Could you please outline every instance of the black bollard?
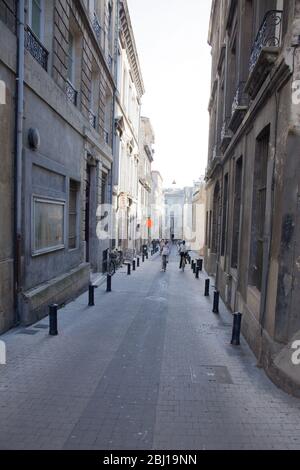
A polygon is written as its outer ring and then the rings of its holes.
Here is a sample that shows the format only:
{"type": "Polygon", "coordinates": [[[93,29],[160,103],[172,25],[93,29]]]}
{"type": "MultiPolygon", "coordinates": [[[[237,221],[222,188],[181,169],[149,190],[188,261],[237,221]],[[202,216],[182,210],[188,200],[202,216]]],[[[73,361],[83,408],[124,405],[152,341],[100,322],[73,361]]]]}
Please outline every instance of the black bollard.
{"type": "Polygon", "coordinates": [[[94,297],[94,291],[96,287],[97,289],[97,286],[92,285],[91,283],[89,286],[89,301],[88,306],[95,306],[94,297]]]}
{"type": "Polygon", "coordinates": [[[203,269],[203,259],[200,259],[199,262],[199,267],[201,273],[203,269]]]}
{"type": "Polygon", "coordinates": [[[199,275],[200,269],[197,265],[196,269],[195,278],[198,279],[199,279],[199,275]]]}
{"type": "Polygon", "coordinates": [[[192,256],[188,255],[188,261],[191,266],[191,257],[192,256]]]}
{"type": "Polygon", "coordinates": [[[213,313],[218,314],[219,312],[219,293],[220,292],[216,291],[214,293],[213,309],[213,313]]]}
{"type": "Polygon", "coordinates": [[[240,344],[240,336],[241,328],[242,314],[238,312],[236,314],[235,312],[233,316],[234,318],[233,323],[233,327],[231,344],[237,346],[241,345],[240,344]]]}
{"type": "Polygon", "coordinates": [[[132,262],[132,270],[135,271],[136,269],[136,263],[135,258],[132,262]]]}
{"type": "Polygon", "coordinates": [[[107,287],[106,291],[109,292],[113,291],[112,290],[112,276],[113,275],[109,274],[107,276],[107,287]]]}
{"type": "Polygon", "coordinates": [[[57,324],[57,314],[58,306],[57,304],[53,304],[49,306],[49,335],[54,336],[58,335],[57,324]]]}
{"type": "Polygon", "coordinates": [[[142,261],[144,264],[145,260],[145,255],[143,253],[142,257],[142,261]]]}
{"type": "Polygon", "coordinates": [[[196,271],[196,263],[194,260],[193,267],[193,272],[195,275],[196,271]]]}
{"type": "Polygon", "coordinates": [[[137,268],[141,267],[140,266],[140,259],[141,258],[137,257],[137,268]]]}
{"type": "Polygon", "coordinates": [[[191,260],[191,270],[193,270],[194,260],[191,260]]]}
{"type": "Polygon", "coordinates": [[[127,275],[131,275],[131,265],[129,262],[127,265],[127,275]]]}
{"type": "Polygon", "coordinates": [[[206,279],[205,282],[205,291],[204,296],[208,297],[209,295],[210,283],[210,279],[206,279]]]}

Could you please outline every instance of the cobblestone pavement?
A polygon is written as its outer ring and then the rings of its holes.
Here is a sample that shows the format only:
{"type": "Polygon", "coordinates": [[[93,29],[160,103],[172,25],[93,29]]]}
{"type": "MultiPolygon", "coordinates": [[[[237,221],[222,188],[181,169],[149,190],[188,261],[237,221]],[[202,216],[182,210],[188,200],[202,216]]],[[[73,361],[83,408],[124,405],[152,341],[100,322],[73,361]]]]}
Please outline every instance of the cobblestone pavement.
{"type": "Polygon", "coordinates": [[[113,293],[107,294],[103,285],[96,292],[96,307],[87,308],[87,293],[59,311],[59,337],[48,337],[47,318],[29,328],[12,330],[0,338],[7,344],[7,366],[0,366],[0,449],[166,449],[170,450],[219,449],[300,449],[300,401],[287,395],[270,382],[262,370],[257,368],[255,358],[243,340],[240,348],[230,346],[232,318],[223,305],[219,316],[212,314],[212,300],[203,296],[205,275],[196,281],[189,267],[184,274],[178,268],[178,260],[174,250],[166,273],[160,272],[160,260],[157,254],[129,277],[123,268],[113,279],[113,293]]]}

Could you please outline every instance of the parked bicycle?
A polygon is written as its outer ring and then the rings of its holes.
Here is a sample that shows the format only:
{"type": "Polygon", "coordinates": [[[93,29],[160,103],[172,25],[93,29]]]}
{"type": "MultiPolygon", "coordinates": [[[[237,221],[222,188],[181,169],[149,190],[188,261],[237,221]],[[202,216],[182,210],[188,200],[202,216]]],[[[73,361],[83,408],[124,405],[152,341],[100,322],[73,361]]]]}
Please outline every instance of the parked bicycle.
{"type": "Polygon", "coordinates": [[[120,250],[115,249],[115,250],[110,251],[108,254],[108,274],[114,275],[115,274],[117,269],[123,265],[123,252],[120,250]]]}

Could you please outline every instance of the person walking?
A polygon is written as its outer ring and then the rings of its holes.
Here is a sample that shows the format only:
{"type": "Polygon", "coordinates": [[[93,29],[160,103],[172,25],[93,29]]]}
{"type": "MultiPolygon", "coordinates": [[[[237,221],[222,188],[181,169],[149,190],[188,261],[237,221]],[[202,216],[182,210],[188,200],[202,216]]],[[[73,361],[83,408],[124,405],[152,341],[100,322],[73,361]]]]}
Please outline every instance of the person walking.
{"type": "Polygon", "coordinates": [[[187,246],[185,241],[184,240],[180,246],[179,250],[180,260],[180,264],[179,269],[182,269],[183,259],[184,258],[187,256],[188,252],[187,246]]]}
{"type": "Polygon", "coordinates": [[[161,252],[162,260],[162,271],[166,272],[167,265],[168,261],[168,258],[170,254],[170,250],[168,242],[166,242],[163,247],[161,252]]]}

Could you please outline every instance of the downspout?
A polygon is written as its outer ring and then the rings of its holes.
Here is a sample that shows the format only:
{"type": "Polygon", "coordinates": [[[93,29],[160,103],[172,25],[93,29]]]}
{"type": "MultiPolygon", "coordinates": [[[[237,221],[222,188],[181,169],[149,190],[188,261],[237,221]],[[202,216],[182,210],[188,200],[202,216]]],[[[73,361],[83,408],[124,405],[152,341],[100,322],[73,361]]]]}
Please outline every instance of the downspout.
{"type": "Polygon", "coordinates": [[[22,179],[23,175],[22,172],[23,134],[24,102],[24,49],[25,35],[24,31],[25,15],[25,0],[18,0],[17,27],[17,75],[16,79],[17,85],[17,99],[16,118],[15,141],[15,167],[14,186],[15,198],[15,324],[19,323],[21,318],[20,311],[20,293],[22,290],[21,253],[22,241],[22,179]]]}

